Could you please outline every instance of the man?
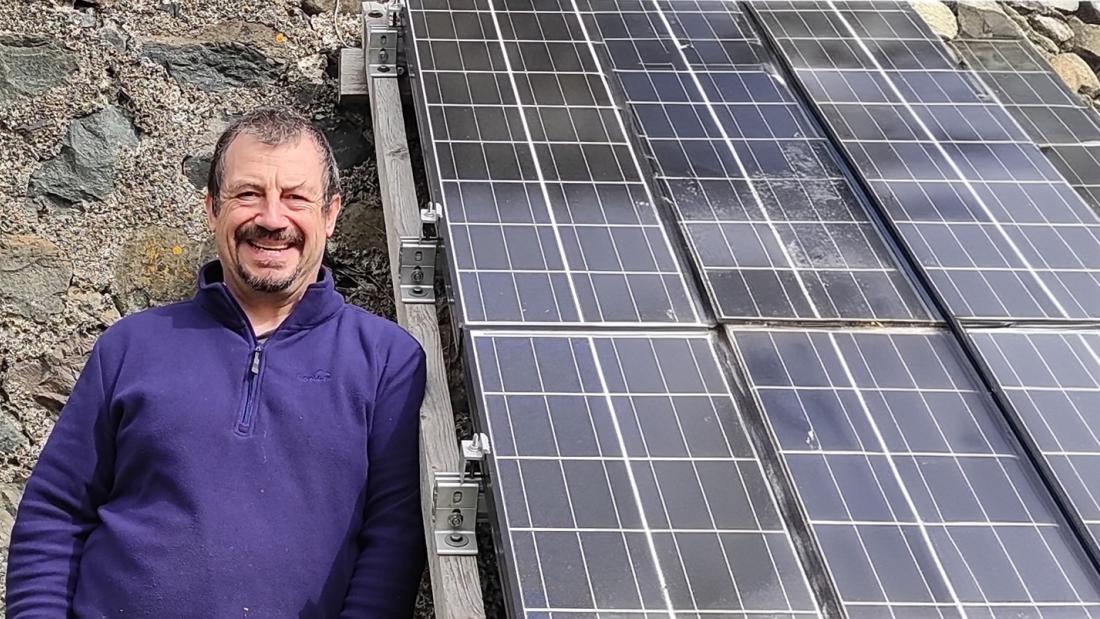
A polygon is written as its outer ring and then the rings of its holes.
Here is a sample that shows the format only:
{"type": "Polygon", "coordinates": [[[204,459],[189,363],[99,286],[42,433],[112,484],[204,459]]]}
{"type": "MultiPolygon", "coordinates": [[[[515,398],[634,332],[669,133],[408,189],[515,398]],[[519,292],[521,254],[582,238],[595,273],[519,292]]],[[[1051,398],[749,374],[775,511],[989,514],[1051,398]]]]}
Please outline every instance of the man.
{"type": "Polygon", "coordinates": [[[290,111],[267,109],[248,114],[225,131],[215,150],[205,207],[220,259],[202,267],[197,295],[190,301],[125,317],[100,337],[26,487],[12,535],[7,583],[8,617],[305,618],[410,616],[424,557],[418,490],[418,414],[425,382],[424,354],[416,342],[396,325],[344,303],[320,261],[341,209],[338,172],[328,141],[306,120],[290,111]]]}

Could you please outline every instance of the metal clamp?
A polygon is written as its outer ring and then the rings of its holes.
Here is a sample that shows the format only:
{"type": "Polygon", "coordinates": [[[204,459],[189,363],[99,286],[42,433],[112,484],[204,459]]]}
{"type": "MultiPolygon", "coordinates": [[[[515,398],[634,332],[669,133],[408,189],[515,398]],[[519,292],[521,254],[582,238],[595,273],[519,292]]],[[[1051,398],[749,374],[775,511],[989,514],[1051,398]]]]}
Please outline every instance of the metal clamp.
{"type": "Polygon", "coordinates": [[[372,23],[367,26],[367,43],[366,60],[369,77],[382,77],[395,78],[402,73],[401,68],[397,65],[401,27],[401,11],[404,4],[398,0],[389,3],[385,11],[385,23],[372,23]]]}
{"type": "Polygon", "coordinates": [[[439,240],[413,237],[401,237],[399,241],[399,275],[401,300],[405,303],[435,303],[434,287],[436,256],[439,246],[439,240]]]}
{"type": "Polygon", "coordinates": [[[483,434],[477,434],[472,441],[462,441],[463,463],[462,469],[459,473],[444,472],[435,474],[433,501],[434,518],[433,525],[436,553],[440,555],[476,555],[477,551],[475,527],[478,515],[479,496],[481,488],[481,477],[466,470],[475,462],[479,462],[490,452],[488,438],[483,434]]]}

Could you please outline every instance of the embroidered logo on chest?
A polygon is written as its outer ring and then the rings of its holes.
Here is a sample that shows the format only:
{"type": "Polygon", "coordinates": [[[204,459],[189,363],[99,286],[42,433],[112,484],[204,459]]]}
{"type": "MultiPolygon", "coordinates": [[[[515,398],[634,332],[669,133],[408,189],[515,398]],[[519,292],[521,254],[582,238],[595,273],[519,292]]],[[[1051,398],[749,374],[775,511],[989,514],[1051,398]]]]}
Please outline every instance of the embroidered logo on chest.
{"type": "Polygon", "coordinates": [[[308,383],[322,383],[329,382],[332,377],[332,373],[322,370],[318,370],[311,374],[299,374],[297,377],[300,381],[308,383]]]}

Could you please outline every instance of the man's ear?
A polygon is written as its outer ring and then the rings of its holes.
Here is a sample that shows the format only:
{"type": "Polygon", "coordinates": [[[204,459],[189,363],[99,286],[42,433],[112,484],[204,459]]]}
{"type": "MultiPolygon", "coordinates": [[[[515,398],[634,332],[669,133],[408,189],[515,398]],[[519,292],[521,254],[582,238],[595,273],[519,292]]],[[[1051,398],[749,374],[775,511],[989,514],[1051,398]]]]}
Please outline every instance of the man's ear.
{"type": "Polygon", "coordinates": [[[342,207],[342,196],[338,193],[331,201],[325,214],[326,222],[326,238],[331,238],[334,233],[338,216],[342,207]]]}
{"type": "Polygon", "coordinates": [[[213,231],[216,226],[216,215],[214,211],[214,203],[213,196],[208,193],[205,199],[205,206],[206,216],[209,228],[213,231]]]}

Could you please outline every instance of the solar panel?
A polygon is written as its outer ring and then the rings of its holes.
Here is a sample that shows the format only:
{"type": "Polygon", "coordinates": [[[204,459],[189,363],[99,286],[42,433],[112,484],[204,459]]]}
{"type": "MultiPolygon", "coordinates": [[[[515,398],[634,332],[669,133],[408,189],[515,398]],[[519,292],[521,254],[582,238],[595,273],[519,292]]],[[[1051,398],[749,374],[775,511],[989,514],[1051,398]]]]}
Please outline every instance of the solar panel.
{"type": "Polygon", "coordinates": [[[1069,145],[1047,146],[1042,149],[1044,153],[1066,180],[1077,192],[1085,202],[1091,206],[1095,211],[1100,212],[1100,145],[1085,145],[1069,145]]]}
{"type": "Polygon", "coordinates": [[[734,2],[693,2],[660,3],[614,0],[591,3],[594,39],[598,34],[653,165],[663,194],[673,206],[720,319],[928,320],[928,311],[898,267],[837,164],[828,143],[804,113],[791,91],[768,65],[773,62],[734,2]]]}
{"type": "Polygon", "coordinates": [[[677,254],[664,229],[604,80],[572,10],[558,10],[556,2],[532,13],[532,3],[515,0],[417,0],[409,4],[412,40],[427,163],[443,206],[451,268],[461,322],[472,324],[586,324],[621,325],[701,324],[703,320],[677,254]]]}
{"type": "Polygon", "coordinates": [[[986,392],[973,375],[950,334],[939,330],[755,330],[726,327],[745,366],[752,392],[776,442],[810,520],[811,527],[849,617],[996,617],[1097,616],[1100,612],[1100,581],[986,392]]]}
{"type": "Polygon", "coordinates": [[[1057,144],[1074,144],[1086,141],[1100,140],[1100,124],[1097,116],[1082,100],[1069,90],[1063,81],[1037,53],[1029,42],[1022,40],[959,39],[952,42],[965,64],[978,74],[1005,108],[1011,113],[1033,142],[1040,145],[1057,144]]]}
{"type": "Polygon", "coordinates": [[[470,340],[480,421],[494,438],[491,470],[502,551],[507,558],[502,564],[506,593],[516,617],[803,617],[817,614],[807,581],[722,371],[709,335],[471,331],[470,340]]]}
{"type": "Polygon", "coordinates": [[[1066,183],[1004,110],[977,90],[972,74],[957,69],[936,38],[906,3],[765,2],[751,4],[790,62],[795,74],[837,135],[855,167],[868,184],[953,315],[971,320],[1094,319],[1100,316],[1100,220],[1066,183]]]}
{"type": "Polygon", "coordinates": [[[1001,388],[1013,404],[1054,474],[1095,539],[1100,540],[1100,422],[1097,418],[1100,413],[1100,333],[1093,331],[985,330],[972,332],[972,336],[990,366],[1001,388]]]}

